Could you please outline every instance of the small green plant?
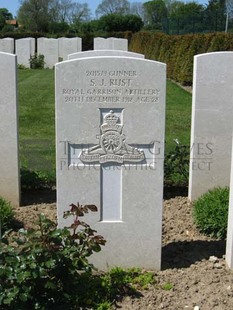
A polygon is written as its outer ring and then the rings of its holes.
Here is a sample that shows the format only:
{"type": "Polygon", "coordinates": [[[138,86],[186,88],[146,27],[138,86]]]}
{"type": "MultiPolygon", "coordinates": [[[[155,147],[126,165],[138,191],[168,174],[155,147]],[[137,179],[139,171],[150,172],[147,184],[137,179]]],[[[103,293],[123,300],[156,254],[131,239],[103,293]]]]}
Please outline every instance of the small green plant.
{"type": "Polygon", "coordinates": [[[103,310],[111,308],[111,305],[120,300],[125,296],[138,296],[138,290],[147,289],[149,285],[153,285],[155,283],[154,276],[152,272],[141,271],[140,269],[130,268],[132,269],[124,269],[117,267],[105,273],[98,273],[90,275],[86,274],[82,276],[82,285],[80,285],[78,289],[80,297],[78,305],[84,307],[88,307],[92,309],[103,310]]]}
{"type": "Polygon", "coordinates": [[[99,305],[98,305],[96,309],[99,310],[106,310],[110,309],[110,308],[112,304],[111,303],[106,301],[107,302],[104,302],[99,305]]]}
{"type": "Polygon", "coordinates": [[[21,64],[18,64],[17,67],[19,70],[28,70],[28,69],[25,65],[21,64]]]}
{"type": "Polygon", "coordinates": [[[188,181],[189,171],[189,155],[190,153],[189,146],[181,144],[178,139],[174,139],[175,144],[175,148],[166,155],[165,154],[164,167],[164,175],[165,183],[168,185],[172,184],[175,185],[187,185],[188,181]]]}
{"type": "Polygon", "coordinates": [[[0,238],[1,236],[1,232],[3,233],[7,230],[11,228],[12,222],[14,218],[14,214],[13,209],[10,203],[5,200],[1,197],[0,198],[0,238]]]}
{"type": "Polygon", "coordinates": [[[64,212],[64,218],[73,217],[73,222],[71,226],[63,229],[56,228],[56,224],[41,214],[38,220],[38,229],[20,230],[18,236],[13,238],[14,243],[9,244],[9,239],[6,235],[0,243],[0,309],[73,309],[78,302],[82,299],[77,288],[83,285],[83,277],[90,274],[94,266],[88,262],[88,258],[93,252],[97,252],[101,250],[101,245],[105,244],[104,238],[96,233],[97,232],[79,218],[90,211],[98,211],[95,205],[76,205],[72,204],[70,211],[64,212]]]}
{"type": "Polygon", "coordinates": [[[172,289],[173,289],[174,285],[168,282],[168,283],[163,284],[161,287],[162,289],[168,291],[172,289]]]}
{"type": "Polygon", "coordinates": [[[44,55],[39,54],[38,56],[37,54],[35,55],[30,57],[30,68],[33,69],[43,69],[45,64],[44,57],[44,55]]]}
{"type": "Polygon", "coordinates": [[[34,189],[51,188],[56,182],[55,172],[51,171],[33,171],[29,169],[25,168],[21,168],[20,172],[21,174],[21,188],[24,189],[34,189]]]}
{"type": "Polygon", "coordinates": [[[222,239],[226,238],[227,228],[228,211],[229,199],[229,187],[221,188],[220,187],[209,191],[194,202],[193,212],[194,220],[196,224],[198,229],[204,234],[222,239]]]}
{"type": "Polygon", "coordinates": [[[139,289],[148,289],[149,285],[151,285],[155,283],[154,274],[153,272],[148,272],[150,271],[144,272],[143,272],[139,269],[129,269],[129,271],[128,271],[131,275],[132,280],[131,281],[133,285],[134,288],[139,289]]]}
{"type": "Polygon", "coordinates": [[[127,292],[127,294],[131,294],[135,292],[136,290],[129,284],[132,284],[132,276],[130,272],[124,269],[117,267],[112,269],[102,278],[103,287],[104,286],[106,290],[106,295],[108,296],[108,300],[112,300],[116,297],[114,296],[118,296],[122,295],[122,291],[127,292]]]}
{"type": "Polygon", "coordinates": [[[106,289],[106,294],[109,300],[113,300],[115,296],[118,296],[123,294],[129,294],[131,295],[136,293],[137,289],[148,289],[148,286],[154,284],[155,280],[154,279],[154,274],[151,272],[142,272],[139,268],[124,269],[117,267],[110,270],[103,278],[103,285],[106,289]]]}

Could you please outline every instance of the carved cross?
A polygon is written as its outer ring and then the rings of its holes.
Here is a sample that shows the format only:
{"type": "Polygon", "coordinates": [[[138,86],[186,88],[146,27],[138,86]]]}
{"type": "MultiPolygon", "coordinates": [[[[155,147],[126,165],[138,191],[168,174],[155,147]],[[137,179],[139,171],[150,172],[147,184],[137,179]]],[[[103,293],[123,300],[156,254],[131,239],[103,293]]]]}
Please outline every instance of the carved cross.
{"type": "Polygon", "coordinates": [[[97,136],[99,143],[90,147],[83,148],[83,145],[75,144],[69,144],[70,164],[75,165],[82,163],[84,165],[95,165],[100,167],[101,179],[101,185],[100,189],[101,197],[101,221],[114,221],[112,222],[122,221],[122,171],[125,169],[138,166],[142,168],[142,166],[148,166],[150,160],[153,162],[153,156],[154,143],[137,145],[133,144],[129,145],[127,142],[127,138],[123,133],[123,128],[122,119],[123,109],[114,109],[106,111],[105,109],[100,109],[101,118],[102,122],[100,126],[100,132],[97,136]]]}

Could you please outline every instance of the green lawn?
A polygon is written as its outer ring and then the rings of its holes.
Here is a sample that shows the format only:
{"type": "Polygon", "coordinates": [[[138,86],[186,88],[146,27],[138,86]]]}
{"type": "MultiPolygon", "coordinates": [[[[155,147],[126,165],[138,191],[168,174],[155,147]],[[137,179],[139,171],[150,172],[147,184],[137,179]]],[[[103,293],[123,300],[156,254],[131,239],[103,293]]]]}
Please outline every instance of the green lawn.
{"type": "MultiPolygon", "coordinates": [[[[19,100],[19,127],[20,157],[21,167],[27,168],[36,171],[55,171],[55,140],[54,81],[54,71],[46,69],[44,70],[18,70],[19,100]]],[[[183,144],[189,144],[190,136],[191,106],[191,94],[187,92],[172,82],[168,81],[167,86],[166,128],[166,152],[171,151],[175,145],[173,139],[178,139],[183,144]]]]}
{"type": "Polygon", "coordinates": [[[191,117],[191,108],[192,98],[191,94],[175,84],[170,81],[167,82],[166,119],[166,152],[171,151],[174,147],[174,139],[178,139],[181,144],[188,145],[190,144],[191,117]]]}
{"type": "Polygon", "coordinates": [[[18,70],[18,85],[19,107],[19,124],[20,158],[21,167],[28,168],[33,170],[48,171],[55,170],[55,127],[54,94],[54,70],[18,70]]]}

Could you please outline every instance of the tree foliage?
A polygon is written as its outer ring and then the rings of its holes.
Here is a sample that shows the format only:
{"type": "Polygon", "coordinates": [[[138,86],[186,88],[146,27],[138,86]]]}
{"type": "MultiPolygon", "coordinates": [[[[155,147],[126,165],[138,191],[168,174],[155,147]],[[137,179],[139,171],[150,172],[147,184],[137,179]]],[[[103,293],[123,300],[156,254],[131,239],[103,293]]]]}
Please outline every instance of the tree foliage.
{"type": "Polygon", "coordinates": [[[71,24],[78,21],[80,22],[82,21],[86,21],[90,20],[90,16],[91,16],[90,10],[87,4],[86,3],[82,4],[80,3],[74,2],[71,0],[56,0],[55,6],[54,4],[52,8],[51,7],[53,14],[53,20],[57,22],[66,23],[71,24]]]}
{"type": "Polygon", "coordinates": [[[147,29],[156,29],[161,30],[169,34],[181,34],[203,32],[208,32],[223,31],[228,28],[228,23],[230,30],[233,26],[233,0],[209,0],[208,4],[203,5],[195,1],[190,2],[186,2],[179,0],[153,0],[144,3],[144,21],[147,29]]]}
{"type": "Polygon", "coordinates": [[[229,23],[229,19],[233,19],[233,1],[231,0],[226,0],[225,7],[226,5],[226,17],[225,32],[229,31],[228,30],[229,23]]]}
{"type": "Polygon", "coordinates": [[[109,15],[102,16],[99,21],[101,29],[107,32],[128,31],[136,32],[140,30],[143,26],[143,22],[141,18],[138,16],[130,14],[125,15],[117,14],[107,14],[109,15]]]}
{"type": "Polygon", "coordinates": [[[225,26],[225,0],[209,0],[209,2],[205,12],[206,22],[207,20],[206,26],[207,30],[212,31],[223,31],[225,26]]]}
{"type": "Polygon", "coordinates": [[[0,8],[0,30],[2,30],[3,29],[5,25],[5,21],[8,20],[13,19],[13,17],[11,13],[5,8],[0,8]]]}
{"type": "Polygon", "coordinates": [[[45,32],[49,31],[48,30],[49,24],[51,16],[49,10],[49,8],[53,0],[22,0],[21,5],[18,12],[18,18],[19,22],[23,25],[25,29],[28,29],[32,31],[45,32]]]}
{"type": "Polygon", "coordinates": [[[162,29],[162,26],[163,20],[167,18],[167,9],[164,1],[162,0],[152,0],[154,1],[149,1],[145,3],[144,4],[145,14],[145,18],[146,24],[151,26],[151,28],[158,29],[162,29]]]}
{"type": "Polygon", "coordinates": [[[231,0],[226,0],[225,4],[226,6],[226,11],[230,18],[233,18],[233,1],[231,0]]]}
{"type": "Polygon", "coordinates": [[[18,18],[19,22],[23,25],[25,29],[33,31],[43,32],[54,31],[57,29],[65,30],[68,27],[66,26],[74,23],[86,21],[90,20],[90,10],[87,4],[82,4],[74,2],[71,0],[21,0],[21,5],[18,14],[18,18]]]}
{"type": "Polygon", "coordinates": [[[204,6],[195,2],[183,3],[179,1],[175,2],[171,5],[170,19],[169,22],[170,22],[169,26],[171,30],[172,33],[178,33],[176,34],[185,33],[192,33],[196,32],[201,31],[203,18],[204,6]]]}
{"type": "Polygon", "coordinates": [[[130,5],[130,14],[133,14],[138,16],[141,17],[142,20],[146,19],[145,18],[145,12],[144,8],[143,3],[139,2],[132,2],[130,5]]]}
{"type": "MultiPolygon", "coordinates": [[[[80,34],[80,33],[101,32],[107,29],[114,29],[114,31],[123,31],[123,29],[138,31],[141,27],[143,21],[145,30],[156,30],[164,32],[168,34],[181,34],[202,32],[233,31],[233,0],[208,0],[208,4],[201,4],[196,1],[188,2],[181,0],[152,0],[145,2],[134,2],[130,3],[129,0],[102,0],[98,6],[96,12],[97,20],[91,20],[91,13],[87,3],[80,3],[73,0],[21,0],[21,5],[18,14],[19,23],[24,26],[25,30],[40,32],[58,33],[65,32],[80,34]],[[120,16],[125,16],[125,18],[120,18],[120,16]],[[125,20],[128,15],[128,21],[125,20]],[[106,18],[102,19],[105,15],[106,18]]],[[[4,19],[8,18],[10,13],[5,9],[0,9],[5,11],[5,16],[0,12],[0,31],[4,26],[4,19]]]]}
{"type": "Polygon", "coordinates": [[[102,0],[102,1],[98,6],[96,10],[96,14],[97,16],[101,16],[111,14],[122,14],[120,15],[128,14],[130,11],[130,4],[128,0],[102,0]]]}

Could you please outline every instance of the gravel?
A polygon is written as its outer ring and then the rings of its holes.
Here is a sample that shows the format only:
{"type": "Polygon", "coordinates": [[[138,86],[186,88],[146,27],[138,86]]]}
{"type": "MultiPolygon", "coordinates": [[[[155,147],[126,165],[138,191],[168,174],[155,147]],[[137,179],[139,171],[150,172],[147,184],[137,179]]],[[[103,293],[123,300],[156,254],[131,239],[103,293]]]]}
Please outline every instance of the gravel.
{"type": "MultiPolygon", "coordinates": [[[[179,310],[183,309],[192,310],[229,310],[233,309],[233,271],[226,266],[224,257],[225,253],[225,241],[214,239],[200,234],[195,226],[192,216],[192,206],[187,197],[177,197],[164,201],[163,226],[162,271],[154,271],[155,283],[146,290],[139,292],[140,297],[132,296],[128,296],[116,304],[112,309],[117,309],[144,310],[151,309],[155,310],[160,309],[179,310]]],[[[38,214],[43,212],[51,219],[56,220],[56,203],[40,203],[21,207],[15,210],[17,219],[22,222],[27,227],[33,226],[38,214]]]]}

